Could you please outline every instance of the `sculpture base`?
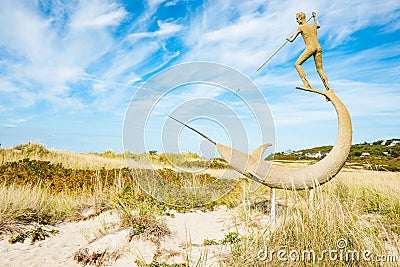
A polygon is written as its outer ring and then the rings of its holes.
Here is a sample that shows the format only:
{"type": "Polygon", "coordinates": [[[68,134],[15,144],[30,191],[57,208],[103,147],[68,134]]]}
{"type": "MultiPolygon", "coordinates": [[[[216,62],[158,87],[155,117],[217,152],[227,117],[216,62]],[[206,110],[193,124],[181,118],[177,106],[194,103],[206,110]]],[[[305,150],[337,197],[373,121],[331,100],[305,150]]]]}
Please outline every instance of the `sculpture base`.
{"type": "Polygon", "coordinates": [[[296,89],[307,91],[308,91],[324,95],[326,98],[326,102],[329,102],[330,100],[328,96],[327,97],[327,92],[332,92],[333,94],[333,90],[322,90],[310,88],[300,87],[296,87],[296,89]]]}

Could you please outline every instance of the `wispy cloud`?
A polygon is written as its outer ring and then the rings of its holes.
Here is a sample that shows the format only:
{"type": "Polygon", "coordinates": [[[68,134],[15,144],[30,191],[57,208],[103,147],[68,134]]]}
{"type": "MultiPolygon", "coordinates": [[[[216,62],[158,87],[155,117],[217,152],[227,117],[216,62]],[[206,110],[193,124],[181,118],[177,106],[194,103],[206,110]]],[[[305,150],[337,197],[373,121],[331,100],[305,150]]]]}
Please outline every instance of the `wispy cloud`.
{"type": "Polygon", "coordinates": [[[70,17],[70,26],[73,27],[83,28],[88,27],[102,28],[108,26],[118,26],[127,14],[127,11],[123,7],[118,5],[115,3],[111,3],[107,1],[98,1],[80,1],[75,13],[70,17]]]}
{"type": "MultiPolygon", "coordinates": [[[[42,99],[59,104],[76,105],[69,102],[76,103],[80,101],[72,99],[68,100],[71,89],[70,84],[78,81],[85,72],[85,68],[109,49],[113,42],[111,34],[107,26],[117,25],[125,14],[122,7],[118,7],[114,4],[110,4],[105,1],[81,1],[72,14],[62,32],[51,23],[54,17],[43,16],[39,11],[39,6],[34,9],[29,5],[17,4],[10,2],[3,3],[1,18],[2,28],[2,37],[0,41],[12,54],[19,55],[20,59],[7,65],[4,70],[8,73],[7,80],[15,85],[25,84],[25,90],[31,93],[31,101],[35,103],[42,99]],[[15,13],[8,11],[17,8],[15,13]],[[90,29],[95,26],[96,30],[90,29]],[[79,26],[79,30],[75,28],[79,26]]],[[[58,16],[68,15],[64,13],[58,16]]]]}

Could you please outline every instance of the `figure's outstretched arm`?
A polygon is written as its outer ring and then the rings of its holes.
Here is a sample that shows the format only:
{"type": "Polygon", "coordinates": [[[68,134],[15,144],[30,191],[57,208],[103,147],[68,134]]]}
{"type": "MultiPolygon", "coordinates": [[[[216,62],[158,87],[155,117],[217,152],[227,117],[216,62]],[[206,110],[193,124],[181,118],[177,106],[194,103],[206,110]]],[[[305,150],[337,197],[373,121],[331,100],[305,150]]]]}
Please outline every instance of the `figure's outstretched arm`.
{"type": "Polygon", "coordinates": [[[290,36],[291,37],[289,37],[285,39],[291,42],[293,42],[300,33],[301,32],[298,28],[297,31],[290,36]]]}
{"type": "Polygon", "coordinates": [[[316,17],[316,12],[312,12],[312,16],[317,27],[318,28],[320,28],[320,24],[316,17]]]}

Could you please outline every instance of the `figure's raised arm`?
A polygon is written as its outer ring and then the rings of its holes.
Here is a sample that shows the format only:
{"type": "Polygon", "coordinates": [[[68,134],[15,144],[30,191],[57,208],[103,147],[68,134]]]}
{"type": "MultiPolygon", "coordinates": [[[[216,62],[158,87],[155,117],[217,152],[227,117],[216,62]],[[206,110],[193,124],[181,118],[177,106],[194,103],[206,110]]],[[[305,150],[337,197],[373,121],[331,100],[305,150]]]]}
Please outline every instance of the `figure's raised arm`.
{"type": "Polygon", "coordinates": [[[291,42],[293,42],[296,38],[301,32],[298,28],[297,31],[293,33],[290,37],[289,37],[285,39],[291,42]]]}
{"type": "Polygon", "coordinates": [[[312,16],[317,27],[318,28],[320,28],[320,24],[316,17],[316,12],[312,12],[312,16]]]}

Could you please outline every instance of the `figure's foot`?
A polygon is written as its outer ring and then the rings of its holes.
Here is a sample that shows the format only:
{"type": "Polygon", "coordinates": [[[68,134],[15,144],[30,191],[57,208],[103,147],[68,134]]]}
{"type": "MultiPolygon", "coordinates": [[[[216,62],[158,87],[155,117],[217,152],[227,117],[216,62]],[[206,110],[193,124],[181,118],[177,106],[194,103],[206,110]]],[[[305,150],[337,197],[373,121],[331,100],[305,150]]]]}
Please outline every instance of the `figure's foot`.
{"type": "Polygon", "coordinates": [[[325,86],[327,92],[328,91],[333,92],[333,91],[329,86],[325,86]]]}
{"type": "MultiPolygon", "coordinates": [[[[331,91],[331,90],[328,84],[324,83],[324,85],[326,89],[326,91],[331,91]]],[[[326,97],[326,102],[329,102],[330,101],[328,97],[326,97]]]]}
{"type": "Polygon", "coordinates": [[[309,83],[307,79],[306,78],[302,78],[302,81],[304,85],[304,88],[311,89],[312,89],[312,88],[309,83]]]}

